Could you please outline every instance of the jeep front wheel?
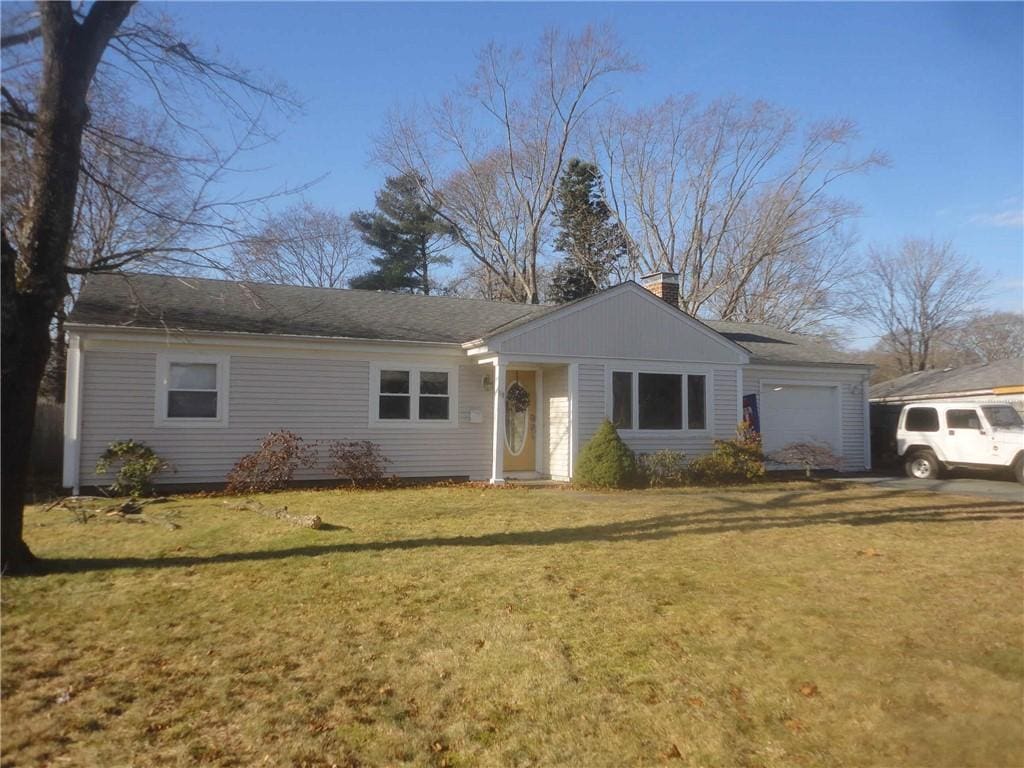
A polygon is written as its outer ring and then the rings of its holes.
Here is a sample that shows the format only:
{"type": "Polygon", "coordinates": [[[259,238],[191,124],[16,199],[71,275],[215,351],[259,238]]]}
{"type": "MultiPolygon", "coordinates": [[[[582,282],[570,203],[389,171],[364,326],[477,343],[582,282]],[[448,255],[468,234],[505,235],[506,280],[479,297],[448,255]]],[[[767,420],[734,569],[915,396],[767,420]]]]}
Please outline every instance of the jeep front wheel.
{"type": "Polygon", "coordinates": [[[1024,454],[1016,460],[1014,467],[1014,475],[1019,483],[1024,484],[1024,454]]]}
{"type": "Polygon", "coordinates": [[[905,462],[905,469],[907,476],[916,479],[935,479],[939,477],[940,469],[938,459],[932,451],[928,450],[919,450],[910,455],[905,462]]]}

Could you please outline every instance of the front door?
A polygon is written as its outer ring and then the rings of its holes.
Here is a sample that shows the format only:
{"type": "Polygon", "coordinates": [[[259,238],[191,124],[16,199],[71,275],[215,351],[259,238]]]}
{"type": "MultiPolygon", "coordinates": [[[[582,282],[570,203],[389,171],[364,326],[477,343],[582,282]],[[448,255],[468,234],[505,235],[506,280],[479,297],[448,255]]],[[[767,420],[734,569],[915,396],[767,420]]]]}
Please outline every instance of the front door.
{"type": "Polygon", "coordinates": [[[535,432],[536,428],[536,371],[510,370],[507,374],[505,405],[505,442],[503,466],[507,472],[531,472],[536,470],[535,432]]]}

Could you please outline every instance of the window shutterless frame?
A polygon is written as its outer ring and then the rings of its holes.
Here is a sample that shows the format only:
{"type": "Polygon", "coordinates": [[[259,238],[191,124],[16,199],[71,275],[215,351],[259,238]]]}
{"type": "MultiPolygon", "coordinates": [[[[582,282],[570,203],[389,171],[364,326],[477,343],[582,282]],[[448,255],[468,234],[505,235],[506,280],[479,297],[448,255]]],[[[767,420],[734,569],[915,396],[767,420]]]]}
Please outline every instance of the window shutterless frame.
{"type": "Polygon", "coordinates": [[[708,434],[711,430],[713,403],[713,376],[710,368],[674,365],[633,367],[612,365],[606,368],[606,417],[614,423],[617,417],[628,415],[631,424],[617,427],[620,431],[639,434],[669,433],[674,434],[708,434]],[[640,428],[640,378],[642,374],[678,376],[681,402],[681,426],[668,428],[640,428]],[[703,427],[692,426],[700,423],[698,419],[691,419],[690,408],[690,377],[703,378],[703,427]],[[628,395],[630,401],[627,409],[622,402],[616,413],[615,393],[628,395]]]}
{"type": "Polygon", "coordinates": [[[370,364],[369,381],[369,425],[375,427],[387,427],[401,429],[457,426],[458,421],[458,368],[441,365],[397,363],[380,362],[370,364]],[[382,398],[390,412],[382,414],[382,398]],[[446,374],[447,382],[444,377],[437,374],[446,374]],[[382,387],[382,372],[384,379],[382,387]]]}
{"type": "Polygon", "coordinates": [[[157,354],[156,367],[156,382],[154,424],[158,427],[188,427],[211,428],[227,427],[229,422],[229,397],[230,359],[229,355],[209,353],[179,352],[165,352],[157,354]],[[170,415],[170,401],[172,393],[216,392],[216,415],[194,417],[170,415]],[[188,366],[192,364],[209,365],[216,365],[215,389],[210,389],[208,383],[182,384],[175,389],[172,380],[172,365],[188,366]]]}

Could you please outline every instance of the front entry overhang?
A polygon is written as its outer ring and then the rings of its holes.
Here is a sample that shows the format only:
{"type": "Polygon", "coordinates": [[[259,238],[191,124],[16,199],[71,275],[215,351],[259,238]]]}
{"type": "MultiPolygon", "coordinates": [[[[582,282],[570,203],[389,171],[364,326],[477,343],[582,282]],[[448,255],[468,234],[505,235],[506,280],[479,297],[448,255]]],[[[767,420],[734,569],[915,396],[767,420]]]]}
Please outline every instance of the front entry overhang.
{"type": "Polygon", "coordinates": [[[567,361],[558,362],[500,355],[482,356],[478,364],[491,368],[492,415],[491,464],[490,483],[501,484],[511,477],[542,478],[551,476],[552,448],[544,438],[547,433],[548,402],[545,398],[545,373],[560,369],[565,372],[566,386],[565,398],[567,407],[566,422],[567,436],[565,474],[558,474],[563,479],[571,479],[577,448],[575,423],[578,364],[567,361]],[[516,475],[506,467],[506,456],[509,449],[506,430],[507,393],[516,373],[521,371],[534,373],[535,420],[530,428],[534,430],[533,450],[537,453],[533,471],[516,475]]]}

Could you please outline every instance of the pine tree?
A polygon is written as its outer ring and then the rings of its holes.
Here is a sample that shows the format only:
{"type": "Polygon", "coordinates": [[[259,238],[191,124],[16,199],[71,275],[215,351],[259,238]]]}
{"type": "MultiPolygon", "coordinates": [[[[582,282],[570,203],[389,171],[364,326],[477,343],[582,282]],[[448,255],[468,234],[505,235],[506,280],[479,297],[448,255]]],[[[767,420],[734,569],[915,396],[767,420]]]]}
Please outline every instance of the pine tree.
{"type": "Polygon", "coordinates": [[[559,232],[554,244],[554,249],[567,255],[555,268],[550,287],[550,298],[559,304],[595,293],[609,285],[614,267],[626,254],[626,241],[621,228],[613,219],[611,211],[603,196],[603,177],[595,164],[574,158],[569,161],[559,183],[557,201],[557,224],[559,232]]]}
{"type": "Polygon", "coordinates": [[[559,262],[553,267],[548,288],[548,300],[556,304],[565,304],[590,295],[596,293],[598,289],[587,270],[567,257],[559,262]]]}
{"type": "Polygon", "coordinates": [[[430,294],[436,285],[430,273],[433,266],[450,264],[451,258],[443,253],[450,244],[451,231],[431,207],[424,204],[420,195],[421,181],[410,174],[386,178],[384,187],[376,194],[376,211],[356,211],[350,218],[366,244],[381,254],[371,259],[375,269],[354,278],[349,283],[354,288],[395,291],[430,294]]]}

